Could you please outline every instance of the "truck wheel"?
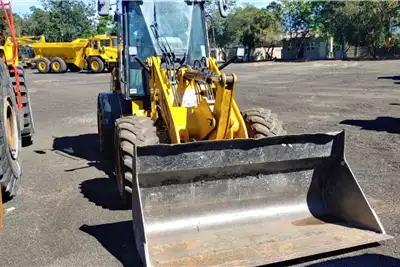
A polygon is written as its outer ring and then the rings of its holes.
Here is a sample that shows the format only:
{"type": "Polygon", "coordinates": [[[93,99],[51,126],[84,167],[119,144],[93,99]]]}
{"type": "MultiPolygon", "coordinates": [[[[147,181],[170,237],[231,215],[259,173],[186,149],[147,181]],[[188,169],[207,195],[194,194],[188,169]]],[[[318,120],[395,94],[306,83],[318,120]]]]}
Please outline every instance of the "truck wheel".
{"type": "Polygon", "coordinates": [[[39,58],[41,59],[37,60],[37,65],[36,65],[39,72],[42,73],[49,73],[50,71],[50,65],[51,61],[49,59],[45,58],[39,58]]]}
{"type": "Polygon", "coordinates": [[[81,71],[81,69],[75,65],[71,63],[68,63],[67,65],[68,69],[72,72],[77,72],[81,71]]]}
{"type": "Polygon", "coordinates": [[[51,70],[56,73],[63,73],[67,71],[67,65],[65,61],[61,58],[60,57],[56,57],[51,60],[51,70]]]}
{"type": "Polygon", "coordinates": [[[17,105],[14,92],[9,74],[8,69],[3,60],[0,60],[0,137],[0,177],[1,177],[0,181],[1,187],[5,189],[5,193],[10,197],[17,195],[19,191],[19,187],[21,179],[21,164],[19,156],[21,149],[21,130],[18,121],[18,116],[17,105]]]}
{"type": "Polygon", "coordinates": [[[284,135],[288,134],[284,129],[280,120],[278,120],[277,115],[271,112],[271,110],[262,108],[255,108],[246,110],[241,113],[245,121],[248,134],[250,138],[259,138],[284,135]]]}
{"type": "Polygon", "coordinates": [[[153,125],[153,121],[149,117],[132,116],[128,117],[116,119],[114,140],[115,144],[115,170],[118,190],[124,202],[126,199],[126,191],[131,192],[132,190],[132,180],[134,176],[132,169],[132,163],[135,156],[133,150],[133,146],[144,146],[158,144],[159,140],[156,127],[153,125]]]}
{"type": "Polygon", "coordinates": [[[99,73],[103,72],[105,68],[105,64],[104,63],[100,58],[96,57],[90,57],[88,61],[88,66],[89,70],[95,73],[99,73]]]}
{"type": "MultiPolygon", "coordinates": [[[[33,115],[30,98],[28,90],[26,83],[24,70],[22,68],[18,68],[19,73],[18,71],[22,99],[23,109],[21,113],[21,121],[20,128],[21,126],[22,144],[24,146],[30,146],[33,142],[34,126],[33,115]]],[[[17,93],[15,88],[16,84],[15,73],[10,73],[11,80],[13,85],[16,98],[18,103],[18,98],[17,93]]]]}

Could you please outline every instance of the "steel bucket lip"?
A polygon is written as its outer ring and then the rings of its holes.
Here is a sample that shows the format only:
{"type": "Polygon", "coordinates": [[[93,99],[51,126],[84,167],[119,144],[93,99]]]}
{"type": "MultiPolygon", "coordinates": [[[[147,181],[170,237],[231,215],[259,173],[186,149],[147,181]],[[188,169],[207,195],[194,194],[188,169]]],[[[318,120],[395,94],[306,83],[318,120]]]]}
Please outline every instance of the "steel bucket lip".
{"type": "Polygon", "coordinates": [[[230,149],[234,148],[238,149],[247,150],[258,147],[263,146],[299,144],[309,143],[320,144],[326,144],[333,141],[343,139],[344,142],[345,129],[340,131],[321,133],[294,134],[281,136],[266,137],[257,139],[253,138],[222,139],[220,140],[202,140],[194,142],[175,144],[164,144],[164,143],[146,146],[137,146],[137,152],[138,156],[147,156],[149,155],[156,156],[175,155],[189,151],[193,151],[222,150],[230,149]]]}

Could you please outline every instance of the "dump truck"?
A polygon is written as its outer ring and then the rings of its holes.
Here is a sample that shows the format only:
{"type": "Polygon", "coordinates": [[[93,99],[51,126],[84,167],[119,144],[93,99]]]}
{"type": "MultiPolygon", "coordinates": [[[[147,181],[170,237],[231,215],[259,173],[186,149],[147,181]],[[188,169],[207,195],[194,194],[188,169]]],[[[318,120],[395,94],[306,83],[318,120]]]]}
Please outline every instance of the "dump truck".
{"type": "MultiPolygon", "coordinates": [[[[1,201],[5,198],[12,198],[18,194],[21,182],[22,172],[22,163],[20,157],[21,150],[24,143],[31,143],[34,131],[32,112],[30,99],[28,90],[26,86],[26,80],[23,68],[19,66],[18,55],[18,47],[16,39],[13,16],[12,6],[10,0],[0,0],[0,4],[3,12],[3,17],[9,30],[11,37],[1,36],[0,47],[0,137],[0,184],[2,196],[1,201]]],[[[2,225],[3,210],[0,206],[0,225],[2,225]]]]}
{"type": "Polygon", "coordinates": [[[34,43],[31,46],[36,56],[35,60],[37,68],[40,73],[47,73],[51,72],[56,73],[65,73],[68,69],[72,72],[78,72],[83,69],[87,69],[92,72],[97,73],[101,73],[106,69],[111,70],[115,65],[117,58],[117,48],[112,46],[116,42],[112,40],[117,37],[99,35],[88,38],[80,38],[76,39],[71,42],[48,42],[34,43]]]}
{"type": "MultiPolygon", "coordinates": [[[[219,66],[210,55],[205,23],[204,1],[178,1],[160,0],[139,1],[117,0],[115,17],[118,23],[118,40],[121,47],[117,67],[112,70],[110,89],[97,95],[97,117],[101,151],[105,159],[113,161],[116,187],[122,200],[131,202],[135,244],[144,266],[258,266],[373,243],[391,238],[386,232],[359,185],[344,156],[345,138],[343,131],[326,133],[288,134],[278,116],[266,107],[240,108],[235,98],[239,76],[234,73],[226,73],[222,70],[236,59],[244,56],[243,50],[238,50],[237,55],[219,66]]],[[[107,17],[111,6],[109,0],[98,0],[98,14],[107,17]]],[[[219,1],[221,17],[227,17],[229,8],[227,2],[219,1]]]]}

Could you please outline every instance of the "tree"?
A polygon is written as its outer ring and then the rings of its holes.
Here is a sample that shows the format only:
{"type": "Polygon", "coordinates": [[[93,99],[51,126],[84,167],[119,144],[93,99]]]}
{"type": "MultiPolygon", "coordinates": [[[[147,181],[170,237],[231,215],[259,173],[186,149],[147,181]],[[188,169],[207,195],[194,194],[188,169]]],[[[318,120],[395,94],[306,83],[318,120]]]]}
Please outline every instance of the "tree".
{"type": "MultiPolygon", "coordinates": [[[[23,27],[22,24],[22,17],[19,15],[15,13],[13,13],[14,23],[15,32],[17,36],[19,36],[23,27]]],[[[0,31],[4,32],[7,36],[10,36],[10,32],[6,21],[4,15],[2,11],[0,11],[0,31]]]]}
{"type": "Polygon", "coordinates": [[[71,41],[77,38],[87,37],[93,34],[93,30],[94,26],[90,18],[94,16],[95,12],[94,6],[90,4],[86,4],[84,1],[80,0],[75,1],[71,0],[58,1],[52,0],[41,0],[45,10],[49,12],[49,28],[47,28],[46,37],[50,41],[57,41],[61,42],[66,41],[71,41]]]}
{"type": "Polygon", "coordinates": [[[323,10],[324,2],[314,1],[295,1],[283,0],[278,2],[273,2],[266,8],[272,13],[276,20],[280,20],[283,28],[289,35],[289,39],[296,38],[300,38],[300,40],[296,56],[299,57],[300,52],[303,48],[304,41],[311,33],[315,36],[321,36],[325,34],[323,19],[320,14],[323,10]]]}
{"type": "Polygon", "coordinates": [[[117,33],[116,32],[117,24],[114,20],[113,15],[108,15],[110,16],[101,17],[100,16],[99,21],[96,26],[96,34],[103,35],[103,34],[108,35],[117,33]]]}
{"type": "Polygon", "coordinates": [[[30,6],[31,13],[29,16],[25,16],[22,20],[22,24],[23,26],[21,30],[21,35],[31,35],[38,36],[44,34],[45,34],[50,30],[47,30],[51,27],[50,24],[50,13],[41,9],[32,6],[31,8],[30,6]]]}
{"type": "Polygon", "coordinates": [[[390,32],[391,28],[399,25],[399,9],[398,4],[392,1],[342,1],[325,1],[321,6],[320,18],[324,25],[325,31],[335,38],[336,42],[340,44],[342,51],[347,52],[348,45],[359,46],[367,46],[370,54],[374,58],[376,58],[376,52],[378,48],[383,46],[385,40],[385,36],[390,32]]]}
{"type": "Polygon", "coordinates": [[[359,28],[360,31],[359,34],[362,38],[363,44],[367,46],[369,50],[370,55],[374,58],[376,58],[376,54],[377,48],[382,47],[384,43],[385,37],[390,30],[391,26],[398,25],[398,11],[399,13],[397,2],[389,1],[376,1],[371,2],[360,2],[359,5],[360,6],[358,15],[360,19],[358,20],[361,24],[359,28]]]}

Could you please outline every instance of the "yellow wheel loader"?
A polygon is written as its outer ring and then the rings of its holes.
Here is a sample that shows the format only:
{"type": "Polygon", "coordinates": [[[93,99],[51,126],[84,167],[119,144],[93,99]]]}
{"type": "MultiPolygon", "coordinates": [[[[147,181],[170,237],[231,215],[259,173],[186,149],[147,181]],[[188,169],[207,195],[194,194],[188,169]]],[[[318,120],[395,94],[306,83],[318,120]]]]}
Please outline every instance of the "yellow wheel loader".
{"type": "Polygon", "coordinates": [[[33,141],[33,136],[35,131],[34,126],[33,115],[29,93],[27,86],[25,72],[24,68],[21,65],[18,56],[18,45],[16,41],[11,37],[7,37],[3,35],[2,41],[0,41],[0,58],[6,63],[14,90],[19,111],[20,115],[19,117],[19,121],[22,132],[22,139],[24,146],[31,145],[33,141]]]}
{"type": "Polygon", "coordinates": [[[3,216],[2,204],[1,200],[16,196],[19,192],[22,175],[22,166],[20,157],[23,141],[32,142],[33,123],[28,92],[25,83],[25,76],[23,70],[19,65],[18,56],[18,49],[15,32],[12,7],[10,0],[0,0],[0,5],[3,13],[3,17],[11,36],[7,38],[1,32],[0,37],[0,235],[1,235],[3,216]]]}
{"type": "Polygon", "coordinates": [[[25,36],[19,37],[18,36],[17,41],[19,48],[19,57],[20,65],[24,68],[30,68],[34,67],[34,66],[33,62],[35,58],[35,54],[33,48],[32,50],[31,44],[41,42],[39,43],[44,43],[46,42],[44,34],[40,36],[25,36]]]}
{"type": "MultiPolygon", "coordinates": [[[[257,266],[357,246],[391,238],[385,231],[346,162],[344,154],[344,132],[287,135],[276,115],[264,107],[241,110],[235,99],[238,78],[236,74],[221,72],[235,57],[219,67],[209,53],[204,11],[204,1],[174,1],[164,0],[132,1],[117,0],[115,18],[118,22],[119,57],[117,67],[112,71],[110,92],[99,93],[97,105],[98,127],[102,153],[115,163],[116,185],[122,197],[132,202],[133,227],[136,247],[144,266],[257,266]]],[[[108,0],[98,0],[99,15],[108,15],[110,4],[108,0]]],[[[220,14],[226,18],[228,5],[220,0],[220,14]]],[[[243,56],[243,51],[238,51],[238,56],[243,56]]]]}

